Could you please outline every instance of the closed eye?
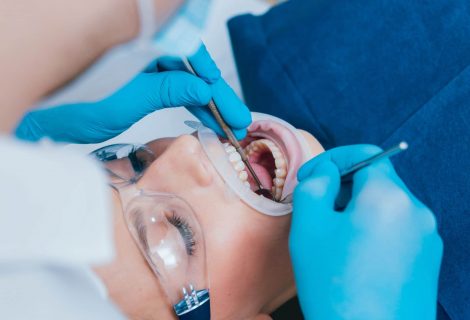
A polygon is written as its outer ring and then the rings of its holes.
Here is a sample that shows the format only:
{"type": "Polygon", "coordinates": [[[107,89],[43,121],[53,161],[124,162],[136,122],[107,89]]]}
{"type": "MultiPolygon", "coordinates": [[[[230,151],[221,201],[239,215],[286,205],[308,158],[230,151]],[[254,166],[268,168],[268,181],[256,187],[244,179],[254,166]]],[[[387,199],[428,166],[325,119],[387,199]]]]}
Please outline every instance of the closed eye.
{"type": "MultiPolygon", "coordinates": [[[[181,236],[184,243],[187,255],[191,256],[195,254],[196,248],[196,244],[194,232],[188,222],[183,218],[179,216],[173,211],[171,214],[166,216],[167,221],[177,229],[181,236]]],[[[140,209],[137,209],[134,215],[134,225],[136,229],[137,235],[142,246],[145,251],[149,254],[149,246],[147,233],[148,231],[146,225],[142,222],[143,215],[140,209]]]]}
{"type": "Polygon", "coordinates": [[[196,243],[193,230],[187,221],[183,217],[178,216],[174,211],[171,216],[167,217],[168,222],[177,228],[181,235],[185,244],[187,255],[191,256],[195,253],[196,243]]]}

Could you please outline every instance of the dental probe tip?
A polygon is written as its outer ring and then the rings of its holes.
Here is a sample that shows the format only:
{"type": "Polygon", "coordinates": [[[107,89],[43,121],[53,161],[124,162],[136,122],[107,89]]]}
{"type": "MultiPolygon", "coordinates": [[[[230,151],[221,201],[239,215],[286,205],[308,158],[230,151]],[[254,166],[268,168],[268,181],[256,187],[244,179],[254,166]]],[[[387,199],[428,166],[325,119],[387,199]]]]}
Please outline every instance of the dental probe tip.
{"type": "Polygon", "coordinates": [[[358,171],[382,159],[389,158],[402,152],[408,149],[408,143],[404,141],[400,142],[400,143],[369,158],[359,162],[347,169],[341,172],[342,181],[347,181],[351,180],[353,175],[358,171]]]}

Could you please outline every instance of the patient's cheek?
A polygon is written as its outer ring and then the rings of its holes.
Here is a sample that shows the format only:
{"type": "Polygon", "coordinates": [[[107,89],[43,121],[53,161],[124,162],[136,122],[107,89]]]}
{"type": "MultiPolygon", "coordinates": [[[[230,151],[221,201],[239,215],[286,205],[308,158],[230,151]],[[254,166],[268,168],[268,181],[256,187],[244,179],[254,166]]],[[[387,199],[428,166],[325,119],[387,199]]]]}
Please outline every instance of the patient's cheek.
{"type": "Polygon", "coordinates": [[[208,257],[210,257],[209,266],[209,271],[211,279],[211,291],[213,295],[213,313],[219,318],[227,318],[227,314],[233,313],[238,305],[240,308],[240,302],[244,300],[249,289],[247,283],[254,283],[251,279],[254,275],[252,263],[256,257],[253,257],[253,251],[239,238],[243,238],[242,233],[238,230],[239,237],[222,236],[218,237],[219,243],[213,245],[209,245],[208,257]]]}
{"type": "Polygon", "coordinates": [[[311,151],[311,156],[312,158],[316,156],[325,151],[321,144],[318,141],[313,135],[306,131],[299,129],[298,130],[300,133],[305,139],[311,151]]]}
{"type": "MultiPolygon", "coordinates": [[[[260,213],[248,212],[246,208],[244,212],[231,211],[232,216],[231,220],[224,214],[220,214],[217,221],[213,216],[212,222],[207,222],[206,227],[210,223],[209,227],[211,231],[208,235],[208,246],[209,270],[211,277],[211,289],[213,293],[215,314],[221,318],[227,318],[227,314],[234,314],[242,303],[247,303],[247,292],[262,292],[262,287],[267,279],[262,275],[264,271],[261,267],[267,259],[265,250],[269,245],[257,226],[257,222],[250,218],[249,214],[254,216],[260,213]]],[[[250,302],[246,312],[252,307],[258,305],[258,298],[250,302]]]]}

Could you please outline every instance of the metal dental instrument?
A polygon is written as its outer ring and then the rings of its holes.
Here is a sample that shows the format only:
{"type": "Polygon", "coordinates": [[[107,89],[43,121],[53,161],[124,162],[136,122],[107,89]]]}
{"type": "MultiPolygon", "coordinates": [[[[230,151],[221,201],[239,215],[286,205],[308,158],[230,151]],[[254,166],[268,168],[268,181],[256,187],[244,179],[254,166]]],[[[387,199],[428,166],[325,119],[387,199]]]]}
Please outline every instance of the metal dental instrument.
{"type": "MultiPolygon", "coordinates": [[[[216,121],[220,126],[227,137],[229,141],[235,148],[238,154],[240,154],[242,160],[245,165],[248,169],[258,187],[258,190],[254,192],[265,197],[272,200],[273,198],[272,192],[269,190],[264,188],[260,180],[249,162],[247,157],[238,141],[230,128],[223,119],[213,99],[212,98],[208,105],[208,106],[216,121]]],[[[183,59],[185,66],[191,74],[197,76],[196,72],[192,66],[189,60],[183,59]]]]}
{"type": "Polygon", "coordinates": [[[340,211],[344,210],[349,202],[351,198],[352,194],[352,183],[354,174],[358,171],[378,161],[398,154],[408,149],[408,144],[403,141],[398,144],[371,157],[365,160],[361,161],[350,167],[346,169],[341,172],[341,187],[338,195],[335,201],[335,210],[340,211]]]}
{"type": "Polygon", "coordinates": [[[408,149],[408,145],[404,140],[398,144],[371,157],[356,164],[345,170],[341,172],[341,181],[344,182],[351,181],[354,174],[358,171],[382,159],[391,157],[400,153],[408,149]]]}
{"type": "MultiPolygon", "coordinates": [[[[352,182],[352,178],[355,173],[360,170],[376,162],[385,158],[389,158],[402,152],[408,149],[408,145],[404,140],[398,144],[371,157],[367,159],[357,163],[348,168],[344,170],[340,173],[341,177],[341,184],[347,184],[352,182]]],[[[337,209],[343,208],[346,206],[345,202],[349,201],[351,195],[346,195],[347,192],[351,192],[349,187],[349,191],[342,187],[338,196],[335,204],[337,209]]],[[[293,192],[280,201],[283,203],[287,203],[292,202],[293,192]]]]}

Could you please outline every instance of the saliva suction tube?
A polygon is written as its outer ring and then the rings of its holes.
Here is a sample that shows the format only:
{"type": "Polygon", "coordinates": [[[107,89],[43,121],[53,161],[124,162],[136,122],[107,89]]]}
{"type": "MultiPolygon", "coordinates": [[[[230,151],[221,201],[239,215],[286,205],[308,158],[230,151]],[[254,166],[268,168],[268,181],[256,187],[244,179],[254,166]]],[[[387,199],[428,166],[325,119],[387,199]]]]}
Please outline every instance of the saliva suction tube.
{"type": "Polygon", "coordinates": [[[118,191],[121,199],[124,216],[129,230],[144,257],[161,284],[179,319],[184,320],[205,320],[210,319],[210,306],[209,283],[203,231],[191,206],[183,199],[177,195],[143,190],[139,190],[135,184],[143,175],[148,165],[156,159],[153,152],[146,147],[126,144],[118,144],[105,147],[94,151],[91,155],[104,163],[111,179],[111,186],[118,191]]]}

